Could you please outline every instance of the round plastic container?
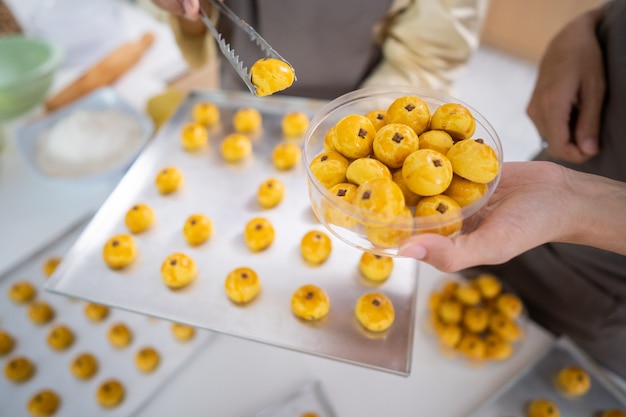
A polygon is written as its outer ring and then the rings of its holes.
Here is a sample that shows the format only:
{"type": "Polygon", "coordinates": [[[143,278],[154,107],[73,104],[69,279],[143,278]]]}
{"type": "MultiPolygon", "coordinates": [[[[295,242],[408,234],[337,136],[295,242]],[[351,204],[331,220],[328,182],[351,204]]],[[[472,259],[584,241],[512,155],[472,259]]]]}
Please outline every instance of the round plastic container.
{"type": "MultiPolygon", "coordinates": [[[[324,226],[333,234],[346,243],[361,250],[389,256],[397,256],[398,248],[403,240],[413,234],[431,232],[452,235],[445,231],[460,229],[453,234],[465,233],[475,228],[481,217],[483,208],[493,193],[500,179],[503,156],[501,143],[496,132],[489,122],[476,110],[466,103],[447,95],[416,87],[372,87],[351,92],[339,97],[324,106],[312,120],[305,136],[303,157],[305,164],[308,189],[313,211],[324,226]],[[480,139],[494,150],[498,160],[498,169],[497,176],[487,184],[487,188],[480,198],[469,204],[462,207],[454,216],[442,219],[446,216],[403,216],[391,217],[368,212],[332,194],[315,176],[310,167],[311,161],[324,150],[324,142],[327,131],[345,116],[353,114],[366,115],[369,111],[387,109],[394,100],[406,96],[417,96],[427,103],[431,114],[440,106],[447,103],[457,103],[466,107],[472,114],[476,123],[475,133],[468,140],[480,139]]],[[[415,207],[408,206],[412,215],[415,207]]]]}

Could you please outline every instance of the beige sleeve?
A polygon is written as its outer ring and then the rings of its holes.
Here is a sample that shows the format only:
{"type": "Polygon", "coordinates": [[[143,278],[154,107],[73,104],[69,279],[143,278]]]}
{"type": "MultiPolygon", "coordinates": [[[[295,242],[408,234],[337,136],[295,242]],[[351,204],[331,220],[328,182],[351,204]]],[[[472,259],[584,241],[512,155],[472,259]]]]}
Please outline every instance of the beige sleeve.
{"type": "Polygon", "coordinates": [[[383,59],[363,83],[361,87],[388,85],[415,85],[450,93],[451,85],[479,45],[481,27],[485,17],[489,0],[409,0],[407,5],[399,12],[391,16],[386,28],[381,29],[383,59]]]}

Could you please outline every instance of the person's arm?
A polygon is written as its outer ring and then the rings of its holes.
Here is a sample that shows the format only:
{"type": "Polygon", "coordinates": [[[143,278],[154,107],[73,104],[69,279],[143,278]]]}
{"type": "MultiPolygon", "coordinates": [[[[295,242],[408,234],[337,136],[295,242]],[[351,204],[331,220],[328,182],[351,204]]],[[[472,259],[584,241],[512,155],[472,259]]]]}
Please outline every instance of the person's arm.
{"type": "Polygon", "coordinates": [[[563,242],[591,246],[626,255],[626,184],[599,176],[572,170],[551,162],[506,162],[503,167],[501,181],[487,205],[484,219],[474,231],[451,238],[435,234],[423,234],[410,237],[402,244],[399,254],[425,261],[443,271],[452,272],[479,265],[503,263],[532,248],[548,242],[563,242]]]}
{"type": "Polygon", "coordinates": [[[588,12],[575,19],[558,32],[549,44],[541,59],[536,84],[527,108],[527,113],[535,125],[550,155],[555,158],[576,163],[583,162],[599,152],[599,140],[600,118],[605,91],[605,76],[601,49],[596,34],[596,28],[606,9],[602,7],[588,12]]]}
{"type": "Polygon", "coordinates": [[[383,23],[379,36],[383,55],[381,62],[360,87],[392,85],[415,85],[445,91],[449,90],[452,83],[457,77],[459,70],[463,68],[479,44],[480,31],[486,14],[488,0],[416,0],[406,1],[396,0],[387,21],[383,23]]]}

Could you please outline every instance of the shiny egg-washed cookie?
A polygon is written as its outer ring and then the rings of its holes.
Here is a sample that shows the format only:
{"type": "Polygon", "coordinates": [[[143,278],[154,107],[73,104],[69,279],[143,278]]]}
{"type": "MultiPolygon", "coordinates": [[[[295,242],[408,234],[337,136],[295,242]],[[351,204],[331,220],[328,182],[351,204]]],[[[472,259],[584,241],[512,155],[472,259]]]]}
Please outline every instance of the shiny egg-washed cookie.
{"type": "Polygon", "coordinates": [[[55,350],[62,351],[68,349],[74,342],[75,338],[74,333],[68,326],[64,325],[55,325],[49,332],[47,336],[47,342],[50,347],[55,350]]]}
{"type": "Polygon", "coordinates": [[[418,136],[428,128],[430,120],[430,110],[426,102],[419,97],[412,95],[407,95],[395,99],[389,106],[386,113],[386,124],[393,123],[399,123],[407,125],[413,129],[418,136]]]}
{"type": "Polygon", "coordinates": [[[363,277],[369,280],[377,282],[385,281],[392,273],[394,265],[393,258],[368,252],[364,252],[361,256],[358,264],[359,270],[363,277]]]}
{"type": "Polygon", "coordinates": [[[494,180],[497,176],[500,168],[500,164],[496,153],[492,147],[487,144],[481,139],[472,140],[472,139],[457,141],[450,149],[446,155],[450,162],[454,173],[464,178],[474,182],[486,184],[494,180]]]}
{"type": "Polygon", "coordinates": [[[41,300],[32,302],[28,307],[28,316],[31,321],[36,324],[41,325],[46,324],[53,320],[56,314],[54,308],[45,301],[41,300]]]}
{"type": "Polygon", "coordinates": [[[421,198],[416,205],[414,214],[416,229],[421,233],[436,233],[447,236],[453,235],[461,230],[463,225],[462,212],[460,205],[454,200],[442,194],[439,195],[429,196],[421,198]]]}
{"type": "Polygon", "coordinates": [[[262,217],[258,217],[250,220],[246,225],[244,231],[244,240],[246,245],[251,251],[255,252],[263,250],[269,247],[273,243],[275,236],[274,228],[270,220],[262,217]]]}
{"type": "Polygon", "coordinates": [[[466,179],[454,174],[448,188],[442,193],[445,195],[455,200],[462,207],[468,206],[478,200],[488,192],[488,185],[474,182],[466,179]]]}
{"type": "Polygon", "coordinates": [[[489,325],[490,313],[488,309],[484,307],[480,306],[471,306],[473,307],[468,307],[464,310],[463,315],[462,321],[464,328],[471,332],[477,333],[481,333],[487,329],[489,325]]]}
{"type": "Polygon", "coordinates": [[[195,152],[207,146],[208,142],[208,132],[205,126],[198,122],[191,122],[183,125],[180,135],[181,144],[184,150],[190,152],[195,152]]]}
{"type": "Polygon", "coordinates": [[[59,257],[54,256],[49,258],[44,262],[42,269],[45,277],[49,277],[53,274],[57,267],[60,263],[62,259],[59,257]]]}
{"type": "Polygon", "coordinates": [[[102,252],[102,256],[106,264],[113,269],[121,269],[131,264],[136,258],[138,254],[138,250],[134,238],[128,234],[119,234],[109,238],[103,247],[102,252]]]}
{"type": "Polygon", "coordinates": [[[368,180],[358,186],[353,202],[355,206],[362,210],[360,214],[365,217],[374,219],[378,222],[391,223],[395,221],[396,217],[404,213],[406,207],[403,193],[399,186],[389,178],[383,177],[368,180]]]}
{"type": "Polygon", "coordinates": [[[353,228],[357,223],[357,221],[349,206],[352,204],[357,191],[357,187],[355,184],[347,183],[339,183],[329,189],[332,196],[331,200],[322,200],[322,214],[324,218],[328,223],[347,228],[353,228]],[[332,200],[343,200],[336,202],[332,200]]]}
{"type": "Polygon", "coordinates": [[[232,121],[233,126],[236,132],[241,133],[253,133],[259,131],[262,127],[263,121],[261,113],[257,109],[253,108],[239,108],[233,116],[232,121]]]}
{"type": "Polygon", "coordinates": [[[273,165],[277,170],[282,171],[289,170],[295,167],[300,163],[302,156],[302,152],[301,148],[298,144],[290,142],[283,142],[276,145],[274,148],[271,156],[273,165]]]}
{"type": "Polygon", "coordinates": [[[5,363],[4,370],[5,377],[10,381],[16,383],[22,383],[30,379],[34,374],[36,369],[34,364],[28,357],[24,356],[17,356],[10,359],[5,363]]]}
{"type": "Polygon", "coordinates": [[[365,157],[372,153],[373,143],[376,133],[376,129],[371,121],[367,117],[357,114],[350,114],[337,121],[334,138],[334,148],[345,157],[349,159],[355,159],[365,157]]]}
{"type": "Polygon", "coordinates": [[[85,352],[77,355],[73,358],[70,364],[70,370],[73,375],[77,378],[82,380],[86,380],[91,378],[98,372],[99,364],[97,359],[92,353],[85,352]]]}
{"type": "Polygon", "coordinates": [[[365,115],[372,123],[377,131],[381,129],[386,123],[386,117],[387,109],[376,109],[378,110],[373,110],[366,113],[365,115]]]}
{"type": "Polygon", "coordinates": [[[405,181],[410,190],[419,195],[424,196],[432,196],[437,195],[445,191],[451,183],[453,176],[453,168],[451,163],[447,156],[430,149],[420,149],[410,154],[406,159],[402,167],[402,173],[405,181]]]}
{"type": "Polygon", "coordinates": [[[181,170],[173,166],[167,166],[158,171],[157,175],[155,177],[155,184],[160,194],[166,195],[172,193],[176,191],[183,185],[184,181],[184,176],[181,170]]]}
{"type": "Polygon", "coordinates": [[[327,294],[322,288],[312,284],[308,284],[300,287],[293,293],[291,301],[291,308],[293,313],[298,317],[304,320],[311,321],[318,320],[326,316],[329,312],[331,304],[327,294]]]}
{"type": "Polygon", "coordinates": [[[153,209],[147,204],[139,203],[132,206],[127,212],[125,216],[125,225],[131,233],[140,233],[151,227],[155,219],[155,214],[153,209]]]}
{"type": "Polygon", "coordinates": [[[195,327],[179,323],[171,323],[171,330],[173,335],[177,340],[185,342],[191,340],[195,335],[195,327]]]}
{"type": "Polygon", "coordinates": [[[552,401],[548,399],[542,398],[531,400],[531,402],[528,405],[526,412],[527,417],[560,417],[560,411],[557,405],[552,401]]]}
{"type": "Polygon", "coordinates": [[[311,230],[302,237],[300,244],[301,254],[305,261],[311,264],[321,264],[329,257],[332,251],[332,242],[329,236],[324,232],[317,230],[311,230]]]}
{"type": "Polygon", "coordinates": [[[102,321],[107,318],[109,313],[109,309],[107,306],[95,303],[88,302],[85,304],[84,311],[86,316],[89,320],[94,322],[98,322],[102,321]]]}
{"type": "Polygon", "coordinates": [[[114,347],[119,348],[125,348],[132,342],[133,338],[133,334],[130,328],[126,324],[122,323],[115,323],[110,327],[107,335],[109,341],[114,347]]]}
{"type": "Polygon", "coordinates": [[[508,293],[503,293],[496,297],[495,306],[498,311],[503,314],[510,319],[514,320],[520,316],[523,310],[523,304],[520,298],[514,294],[508,293]]]}
{"type": "Polygon", "coordinates": [[[34,394],[29,400],[26,407],[28,412],[35,417],[53,416],[61,405],[61,398],[55,391],[48,389],[43,389],[34,394]]]}
{"type": "Polygon", "coordinates": [[[583,395],[587,393],[591,387],[591,380],[588,372],[581,367],[572,365],[573,366],[566,366],[559,371],[556,376],[556,386],[560,391],[569,396],[575,397],[583,395]]]}
{"type": "Polygon", "coordinates": [[[407,185],[402,173],[402,169],[400,168],[392,172],[392,179],[400,188],[404,196],[406,206],[411,207],[416,206],[419,201],[422,197],[411,190],[407,185]]]}
{"type": "Polygon", "coordinates": [[[446,132],[442,130],[428,130],[420,134],[418,138],[419,144],[419,149],[431,149],[439,152],[445,155],[452,146],[454,142],[451,136],[446,132]]]}
{"type": "Polygon", "coordinates": [[[352,161],[349,165],[346,171],[346,177],[349,183],[355,184],[357,186],[370,179],[381,177],[385,177],[391,179],[391,173],[388,167],[380,161],[372,158],[367,157],[365,158],[359,158],[352,161]]]}
{"type": "Polygon", "coordinates": [[[259,96],[267,96],[286,89],[292,85],[295,79],[295,74],[293,68],[286,62],[275,58],[265,57],[256,61],[250,68],[250,80],[256,88],[256,94],[259,96]]]}
{"type": "Polygon", "coordinates": [[[324,151],[313,158],[309,165],[310,172],[323,186],[329,189],[338,184],[347,182],[346,172],[350,161],[337,151],[324,151]]]}
{"type": "Polygon", "coordinates": [[[226,293],[230,300],[236,303],[247,303],[257,296],[261,289],[261,282],[256,271],[248,267],[240,267],[230,271],[225,280],[224,286],[226,293]]]}
{"type": "Polygon", "coordinates": [[[183,253],[174,253],[165,258],[161,266],[161,277],[163,281],[169,288],[176,289],[181,288],[191,283],[196,277],[198,272],[196,263],[193,258],[183,253]]]}
{"type": "Polygon", "coordinates": [[[217,124],[220,120],[220,114],[221,116],[220,108],[216,104],[209,102],[199,102],[193,106],[192,112],[192,116],[195,121],[209,127],[217,124]]]}
{"type": "Polygon", "coordinates": [[[485,338],[485,358],[490,360],[501,361],[509,358],[513,353],[513,347],[511,343],[494,334],[488,334],[485,338]]]}
{"type": "Polygon", "coordinates": [[[354,313],[359,323],[367,330],[375,332],[380,332],[386,330],[391,327],[395,319],[395,310],[392,302],[385,294],[378,292],[372,292],[364,294],[358,298],[354,308],[354,313]]]}
{"type": "Polygon", "coordinates": [[[253,151],[252,143],[249,137],[241,133],[231,133],[222,140],[220,144],[220,152],[223,159],[230,163],[234,163],[239,162],[249,157],[253,151]]]}
{"type": "Polygon", "coordinates": [[[298,111],[294,111],[288,113],[284,115],[281,121],[281,127],[283,136],[290,138],[294,138],[303,136],[307,129],[310,121],[308,116],[304,112],[298,111]]]}
{"type": "Polygon", "coordinates": [[[30,282],[26,280],[20,280],[15,282],[9,287],[8,294],[9,298],[13,301],[17,303],[26,303],[31,301],[35,298],[37,294],[37,290],[34,285],[30,282]]]}
{"type": "Polygon", "coordinates": [[[285,192],[285,185],[279,178],[268,178],[259,185],[257,192],[257,200],[260,206],[266,209],[272,208],[278,205],[283,199],[285,192]]]}
{"type": "Polygon", "coordinates": [[[187,218],[183,227],[183,234],[187,242],[188,243],[193,246],[202,244],[212,236],[213,230],[213,223],[205,214],[192,214],[187,218]]]}
{"type": "Polygon", "coordinates": [[[436,108],[432,115],[430,122],[430,129],[441,130],[446,132],[456,141],[470,139],[475,132],[476,126],[475,119],[468,108],[458,103],[446,103],[436,108]]]}
{"type": "Polygon", "coordinates": [[[117,406],[124,400],[125,394],[125,388],[123,384],[118,380],[114,379],[108,379],[99,385],[96,391],[96,400],[102,407],[107,408],[113,408],[117,406]]]}
{"type": "Polygon", "coordinates": [[[477,361],[481,361],[485,359],[485,342],[481,336],[470,332],[465,332],[462,336],[456,348],[460,352],[467,358],[471,360],[477,361]]]}
{"type": "Polygon", "coordinates": [[[4,330],[0,330],[0,357],[11,353],[15,345],[15,340],[13,336],[8,332],[4,330]]]}
{"type": "Polygon", "coordinates": [[[150,373],[154,371],[158,366],[160,361],[160,356],[157,350],[152,347],[144,347],[137,352],[135,356],[135,364],[138,369],[142,372],[146,373],[150,373]]]}
{"type": "Polygon", "coordinates": [[[400,168],[409,155],[420,148],[418,135],[414,132],[412,128],[404,124],[398,123],[390,123],[380,128],[376,133],[373,143],[373,152],[376,158],[390,168],[400,168]]]}

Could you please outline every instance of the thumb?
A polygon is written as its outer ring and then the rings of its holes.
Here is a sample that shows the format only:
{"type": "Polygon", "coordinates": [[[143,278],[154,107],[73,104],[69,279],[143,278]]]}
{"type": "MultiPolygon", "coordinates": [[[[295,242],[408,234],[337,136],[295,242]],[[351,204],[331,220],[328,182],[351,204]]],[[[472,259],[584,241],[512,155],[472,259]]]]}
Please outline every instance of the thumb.
{"type": "Polygon", "coordinates": [[[399,248],[398,253],[400,256],[409,257],[428,263],[441,271],[448,272],[455,272],[469,266],[472,262],[476,262],[476,252],[465,249],[463,244],[459,242],[464,236],[458,236],[454,239],[442,235],[429,233],[416,235],[409,238],[404,241],[399,248]]]}
{"type": "Polygon", "coordinates": [[[601,120],[601,115],[603,104],[603,94],[589,94],[582,99],[578,111],[573,111],[571,116],[570,123],[572,130],[573,137],[577,145],[581,152],[587,155],[592,156],[599,152],[599,135],[601,120]]]}

